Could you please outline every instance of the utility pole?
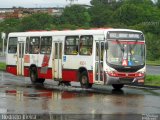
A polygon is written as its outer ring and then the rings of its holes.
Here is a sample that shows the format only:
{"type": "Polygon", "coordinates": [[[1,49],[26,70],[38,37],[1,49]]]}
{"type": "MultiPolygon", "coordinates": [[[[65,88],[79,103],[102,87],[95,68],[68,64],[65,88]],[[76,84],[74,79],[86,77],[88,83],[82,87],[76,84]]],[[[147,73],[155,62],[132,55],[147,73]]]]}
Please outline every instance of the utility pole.
{"type": "Polygon", "coordinates": [[[1,34],[2,41],[3,39],[2,48],[2,53],[3,57],[5,55],[4,51],[5,53],[4,48],[4,41],[6,37],[6,35],[3,31],[1,34]]]}

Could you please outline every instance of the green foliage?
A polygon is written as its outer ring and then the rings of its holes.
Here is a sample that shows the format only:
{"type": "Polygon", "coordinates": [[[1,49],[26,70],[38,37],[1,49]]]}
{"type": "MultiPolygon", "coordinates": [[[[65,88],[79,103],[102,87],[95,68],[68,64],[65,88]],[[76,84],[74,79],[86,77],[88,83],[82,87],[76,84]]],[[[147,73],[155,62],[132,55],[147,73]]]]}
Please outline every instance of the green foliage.
{"type": "Polygon", "coordinates": [[[47,30],[51,28],[50,25],[51,27],[52,21],[52,16],[48,15],[49,14],[40,13],[38,14],[34,14],[28,17],[23,18],[21,21],[20,27],[20,31],[36,30],[47,30]]]}
{"type": "Polygon", "coordinates": [[[109,24],[110,19],[111,21],[111,17],[112,11],[110,9],[106,8],[107,7],[103,5],[100,7],[96,6],[92,7],[89,11],[91,16],[91,26],[96,27],[102,27],[109,24]]]}
{"type": "Polygon", "coordinates": [[[18,30],[20,21],[19,19],[10,18],[12,19],[7,19],[4,21],[0,23],[0,33],[2,31],[6,33],[15,32],[18,30]]]}
{"type": "Polygon", "coordinates": [[[160,59],[160,53],[159,50],[160,52],[160,47],[156,45],[160,45],[160,37],[151,33],[146,33],[146,37],[147,51],[147,59],[150,60],[155,60],[160,59]]]}
{"type": "Polygon", "coordinates": [[[115,20],[115,22],[124,23],[128,26],[130,25],[134,25],[142,21],[143,20],[138,20],[140,19],[144,16],[141,16],[144,14],[141,12],[143,9],[132,4],[125,4],[121,6],[114,14],[114,18],[118,18],[115,20]],[[139,17],[140,15],[141,17],[139,17]]]}
{"type": "Polygon", "coordinates": [[[159,9],[160,7],[160,0],[156,0],[156,4],[159,9]]]}
{"type": "Polygon", "coordinates": [[[62,24],[72,24],[78,26],[79,26],[79,27],[84,25],[89,26],[90,19],[90,15],[89,15],[87,10],[83,7],[79,5],[74,5],[70,7],[67,7],[65,8],[63,13],[61,17],[62,21],[62,24]]]}
{"type": "Polygon", "coordinates": [[[1,62],[0,63],[0,70],[1,70],[5,71],[6,67],[6,64],[1,62]]]}
{"type": "Polygon", "coordinates": [[[160,60],[152,60],[154,61],[147,60],[146,63],[148,65],[156,66],[160,66],[160,60]]]}
{"type": "Polygon", "coordinates": [[[160,86],[160,76],[158,75],[147,75],[145,81],[145,85],[156,86],[160,86]]]}

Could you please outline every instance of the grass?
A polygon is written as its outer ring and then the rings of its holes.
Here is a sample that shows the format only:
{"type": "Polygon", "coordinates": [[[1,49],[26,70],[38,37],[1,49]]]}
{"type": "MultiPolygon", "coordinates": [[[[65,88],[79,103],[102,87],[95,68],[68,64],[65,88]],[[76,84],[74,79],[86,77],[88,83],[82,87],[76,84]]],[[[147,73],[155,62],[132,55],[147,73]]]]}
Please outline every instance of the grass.
{"type": "Polygon", "coordinates": [[[153,61],[147,60],[146,63],[148,65],[158,66],[159,65],[160,67],[160,60],[155,60],[153,61]]]}
{"type": "Polygon", "coordinates": [[[2,62],[0,62],[0,70],[1,70],[5,71],[6,69],[6,64],[2,62]]]}
{"type": "Polygon", "coordinates": [[[154,86],[160,86],[160,75],[147,75],[145,81],[145,85],[154,86]]]}
{"type": "MultiPolygon", "coordinates": [[[[156,86],[160,86],[160,75],[147,75],[145,81],[145,85],[156,86]]],[[[0,70],[1,70],[5,71],[6,67],[6,64],[2,62],[0,62],[0,70]]]]}

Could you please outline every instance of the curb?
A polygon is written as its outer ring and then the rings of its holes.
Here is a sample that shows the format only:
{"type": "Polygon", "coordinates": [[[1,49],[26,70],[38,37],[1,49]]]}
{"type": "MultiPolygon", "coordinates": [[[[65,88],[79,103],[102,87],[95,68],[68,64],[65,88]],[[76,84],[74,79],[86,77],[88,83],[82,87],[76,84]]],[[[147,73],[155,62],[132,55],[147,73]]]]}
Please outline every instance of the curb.
{"type": "Polygon", "coordinates": [[[155,86],[143,85],[124,85],[127,87],[137,88],[142,89],[160,89],[160,86],[155,86]]]}
{"type": "Polygon", "coordinates": [[[0,69],[0,72],[6,72],[6,70],[0,69]]]}

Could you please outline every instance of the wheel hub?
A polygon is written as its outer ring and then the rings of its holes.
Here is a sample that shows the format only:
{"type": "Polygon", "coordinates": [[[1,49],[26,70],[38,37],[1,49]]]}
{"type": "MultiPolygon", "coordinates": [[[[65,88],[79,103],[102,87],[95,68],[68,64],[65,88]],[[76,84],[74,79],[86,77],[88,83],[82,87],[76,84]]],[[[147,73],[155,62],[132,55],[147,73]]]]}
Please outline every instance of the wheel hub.
{"type": "Polygon", "coordinates": [[[88,77],[84,76],[82,78],[82,83],[85,84],[87,83],[87,78],[88,77]]]}

